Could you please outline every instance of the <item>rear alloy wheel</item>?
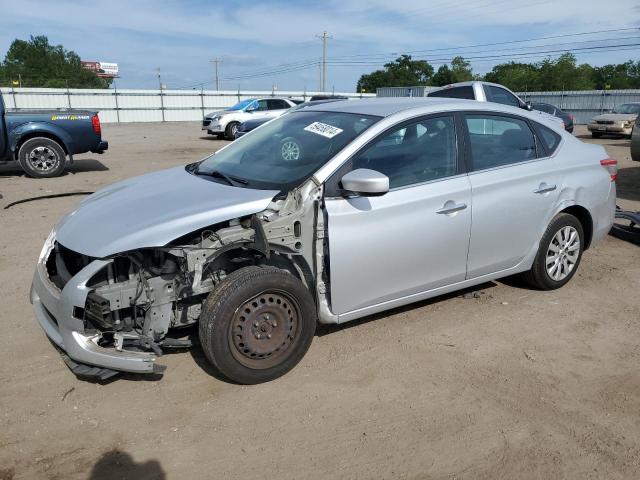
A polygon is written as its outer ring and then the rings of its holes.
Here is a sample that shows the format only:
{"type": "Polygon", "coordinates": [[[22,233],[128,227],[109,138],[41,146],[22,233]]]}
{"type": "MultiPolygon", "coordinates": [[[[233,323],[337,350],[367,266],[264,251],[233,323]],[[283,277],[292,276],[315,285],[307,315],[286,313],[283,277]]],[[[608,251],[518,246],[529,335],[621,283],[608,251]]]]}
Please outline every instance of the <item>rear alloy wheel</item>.
{"type": "Polygon", "coordinates": [[[255,384],[275,379],[291,370],[302,358],[308,349],[315,333],[316,319],[315,303],[306,287],[288,271],[269,266],[257,267],[243,268],[232,273],[223,280],[205,301],[199,322],[200,341],[206,357],[219,372],[232,381],[243,384],[255,384]]]}
{"type": "Polygon", "coordinates": [[[236,133],[237,133],[239,125],[239,122],[230,122],[226,127],[225,131],[225,135],[226,139],[231,140],[235,140],[236,133]]]}
{"type": "Polygon", "coordinates": [[[66,165],[66,154],[60,145],[56,142],[48,138],[42,137],[38,137],[27,140],[20,148],[18,154],[18,160],[21,167],[27,175],[36,178],[49,178],[59,176],[64,172],[66,165]]]}
{"type": "Polygon", "coordinates": [[[530,271],[525,274],[526,280],[535,287],[545,290],[549,290],[559,288],[564,285],[573,277],[579,265],[584,247],[584,235],[582,226],[576,217],[562,212],[554,218],[542,238],[538,252],[530,271]]]}

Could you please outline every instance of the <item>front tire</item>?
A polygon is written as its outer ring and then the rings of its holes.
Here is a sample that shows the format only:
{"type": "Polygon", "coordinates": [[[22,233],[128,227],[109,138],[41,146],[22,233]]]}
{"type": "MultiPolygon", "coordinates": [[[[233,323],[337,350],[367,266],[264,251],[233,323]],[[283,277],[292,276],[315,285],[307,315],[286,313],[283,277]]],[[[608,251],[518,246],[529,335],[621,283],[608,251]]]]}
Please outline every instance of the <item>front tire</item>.
{"type": "Polygon", "coordinates": [[[227,140],[234,140],[239,126],[239,122],[231,122],[226,126],[225,131],[225,136],[227,140]]]}
{"type": "Polygon", "coordinates": [[[542,290],[551,290],[559,288],[568,283],[575,274],[580,263],[584,246],[584,234],[582,226],[578,219],[572,215],[565,213],[559,213],[551,222],[547,228],[541,240],[537,255],[534,260],[531,270],[524,274],[524,278],[533,286],[542,290]]]}
{"type": "Polygon", "coordinates": [[[206,357],[216,370],[228,379],[241,384],[254,384],[266,382],[282,376],[298,364],[310,346],[315,332],[317,315],[315,303],[307,288],[288,271],[269,266],[241,268],[227,276],[208,297],[204,303],[199,322],[199,338],[206,357]]]}
{"type": "Polygon", "coordinates": [[[56,177],[62,174],[66,167],[66,155],[62,147],[55,141],[45,137],[36,137],[28,140],[21,146],[18,152],[18,160],[21,167],[28,176],[35,178],[47,178],[56,177]]]}

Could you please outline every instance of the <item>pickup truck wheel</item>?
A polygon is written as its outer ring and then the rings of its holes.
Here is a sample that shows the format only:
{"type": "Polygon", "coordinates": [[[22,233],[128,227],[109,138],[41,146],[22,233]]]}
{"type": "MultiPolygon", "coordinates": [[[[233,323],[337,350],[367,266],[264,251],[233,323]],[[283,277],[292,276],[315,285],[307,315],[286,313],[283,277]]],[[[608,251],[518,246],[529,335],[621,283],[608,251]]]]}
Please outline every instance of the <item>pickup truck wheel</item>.
{"type": "Polygon", "coordinates": [[[225,131],[225,135],[226,139],[231,140],[235,140],[235,136],[237,132],[239,126],[239,122],[230,122],[226,127],[225,131]]]}
{"type": "Polygon", "coordinates": [[[580,263],[584,246],[584,235],[582,226],[579,220],[572,215],[565,213],[560,213],[550,223],[541,239],[539,249],[530,271],[524,274],[525,280],[533,286],[542,290],[550,290],[559,288],[568,283],[576,272],[580,263]]]}
{"type": "Polygon", "coordinates": [[[229,380],[242,384],[256,384],[272,380],[285,374],[301,360],[311,344],[316,328],[316,306],[311,295],[303,283],[286,270],[268,266],[261,267],[253,266],[240,269],[227,276],[208,297],[204,303],[199,322],[199,338],[206,357],[216,370],[229,380]]]}
{"type": "Polygon", "coordinates": [[[20,148],[18,154],[18,160],[21,167],[28,176],[35,178],[49,178],[58,176],[62,174],[66,167],[66,154],[60,145],[56,142],[48,138],[42,137],[38,137],[27,140],[20,148]]]}

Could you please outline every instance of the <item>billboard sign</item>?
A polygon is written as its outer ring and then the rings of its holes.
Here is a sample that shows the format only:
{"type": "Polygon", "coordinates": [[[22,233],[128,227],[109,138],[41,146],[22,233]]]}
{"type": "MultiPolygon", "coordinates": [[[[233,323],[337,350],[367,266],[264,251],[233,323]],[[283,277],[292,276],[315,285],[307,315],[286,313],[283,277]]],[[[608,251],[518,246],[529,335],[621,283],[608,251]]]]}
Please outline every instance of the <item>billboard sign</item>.
{"type": "Polygon", "coordinates": [[[117,63],[106,62],[88,61],[82,61],[81,63],[83,67],[96,73],[97,77],[110,78],[114,78],[118,77],[119,70],[117,63]]]}

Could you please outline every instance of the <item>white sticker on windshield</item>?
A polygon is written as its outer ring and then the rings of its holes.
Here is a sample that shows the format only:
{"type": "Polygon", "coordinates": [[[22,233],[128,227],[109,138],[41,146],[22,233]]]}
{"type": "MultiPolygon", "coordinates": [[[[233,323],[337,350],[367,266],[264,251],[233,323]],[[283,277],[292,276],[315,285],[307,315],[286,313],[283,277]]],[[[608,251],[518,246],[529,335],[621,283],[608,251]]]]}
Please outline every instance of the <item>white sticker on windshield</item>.
{"type": "Polygon", "coordinates": [[[326,124],[319,122],[314,122],[303,129],[307,131],[318,134],[325,137],[330,139],[344,131],[339,128],[326,124]]]}

